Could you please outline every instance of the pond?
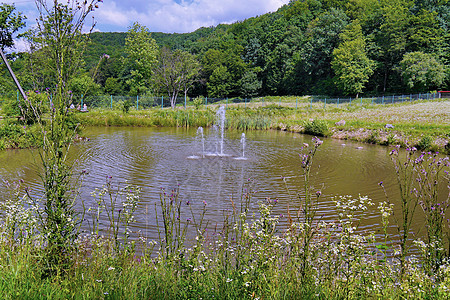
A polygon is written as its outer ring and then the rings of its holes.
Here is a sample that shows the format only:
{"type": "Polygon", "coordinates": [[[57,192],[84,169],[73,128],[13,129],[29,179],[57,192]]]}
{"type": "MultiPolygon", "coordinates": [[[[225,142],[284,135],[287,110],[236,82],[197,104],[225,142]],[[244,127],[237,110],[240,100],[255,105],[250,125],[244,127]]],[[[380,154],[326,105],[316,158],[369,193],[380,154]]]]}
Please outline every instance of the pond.
{"type": "MultiPolygon", "coordinates": [[[[303,143],[311,143],[311,136],[279,131],[245,131],[245,159],[236,159],[242,156],[242,132],[225,130],[222,148],[223,155],[210,155],[222,146],[218,141],[219,134],[213,129],[204,129],[204,148],[197,128],[140,128],[101,127],[86,129],[85,133],[91,140],[75,144],[71,150],[71,158],[77,161],[76,172],[87,171],[80,191],[86,207],[93,206],[93,199],[90,193],[105,184],[109,176],[114,184],[128,182],[141,187],[142,191],[135,224],[133,230],[152,239],[157,239],[155,203],[159,203],[162,190],[169,192],[178,187],[183,204],[190,202],[189,208],[184,208],[183,218],[189,218],[192,210],[195,215],[199,215],[205,204],[207,208],[205,217],[211,226],[221,225],[225,213],[231,209],[231,203],[240,203],[243,191],[250,188],[256,192],[250,203],[251,211],[256,212],[258,202],[269,198],[278,200],[273,212],[282,219],[280,226],[284,226],[288,210],[295,215],[299,207],[298,195],[303,196],[303,180],[300,155],[303,143]]],[[[332,198],[339,195],[368,195],[375,204],[368,212],[360,228],[379,232],[381,220],[377,207],[379,202],[386,200],[384,192],[378,184],[382,180],[391,200],[399,211],[397,180],[389,154],[390,148],[386,147],[325,138],[319,149],[313,164],[311,183],[316,190],[321,190],[318,216],[325,220],[336,220],[337,216],[332,198]]],[[[42,190],[38,173],[39,158],[36,150],[12,150],[0,152],[0,179],[7,180],[23,179],[33,194],[38,195],[42,190]]],[[[415,224],[417,230],[421,221],[415,224]]]]}

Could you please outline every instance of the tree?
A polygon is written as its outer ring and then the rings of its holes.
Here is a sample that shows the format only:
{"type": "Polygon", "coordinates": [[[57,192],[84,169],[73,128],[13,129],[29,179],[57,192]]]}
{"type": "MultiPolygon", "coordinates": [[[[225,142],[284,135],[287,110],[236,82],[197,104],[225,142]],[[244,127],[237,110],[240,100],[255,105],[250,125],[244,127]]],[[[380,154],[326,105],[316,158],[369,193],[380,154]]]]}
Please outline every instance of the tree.
{"type": "Polygon", "coordinates": [[[431,54],[420,52],[412,52],[410,53],[406,53],[400,63],[400,70],[404,81],[410,89],[418,91],[425,91],[436,88],[443,84],[445,77],[445,66],[441,63],[431,54]]]}
{"type": "Polygon", "coordinates": [[[168,94],[171,102],[171,107],[175,109],[178,94],[183,91],[186,98],[188,90],[192,87],[199,73],[200,65],[193,55],[187,52],[179,50],[172,51],[164,46],[160,52],[158,59],[158,63],[155,68],[154,71],[153,81],[158,90],[162,91],[168,94]]]}
{"type": "Polygon", "coordinates": [[[92,77],[87,74],[83,74],[75,77],[70,80],[68,84],[69,84],[69,88],[72,92],[73,95],[82,96],[85,98],[88,97],[92,96],[97,95],[100,93],[101,88],[92,78],[92,77]]]}
{"type": "Polygon", "coordinates": [[[3,3],[0,6],[0,46],[2,51],[7,47],[12,47],[14,44],[13,36],[17,31],[25,26],[24,20],[27,18],[20,12],[14,12],[16,6],[3,3]]]}
{"type": "Polygon", "coordinates": [[[37,27],[30,36],[35,45],[36,53],[43,54],[37,58],[46,57],[41,66],[49,70],[56,84],[50,91],[53,109],[52,108],[49,120],[42,121],[39,115],[38,121],[43,135],[43,145],[40,154],[43,170],[41,176],[44,188],[44,212],[41,216],[42,229],[41,233],[45,240],[44,248],[45,252],[44,259],[46,275],[60,274],[68,269],[72,261],[71,252],[74,246],[74,242],[78,235],[76,214],[74,210],[74,202],[77,196],[70,193],[73,189],[72,182],[72,164],[67,161],[67,154],[74,135],[74,129],[69,121],[69,112],[68,108],[71,102],[68,83],[80,70],[83,51],[87,43],[87,35],[81,34],[87,16],[96,8],[101,0],[93,0],[80,2],[76,0],[68,0],[65,5],[56,1],[36,0],[36,4],[39,14],[37,21],[37,27]]]}
{"type": "Polygon", "coordinates": [[[332,67],[336,75],[336,83],[345,94],[356,94],[356,98],[360,92],[361,93],[370,76],[373,72],[373,68],[374,62],[367,57],[364,38],[362,34],[360,22],[356,20],[349,24],[341,35],[342,42],[333,52],[332,67]]]}
{"type": "MultiPolygon", "coordinates": [[[[336,48],[339,42],[339,36],[342,32],[348,23],[349,19],[342,10],[333,8],[320,15],[310,23],[306,32],[308,39],[301,52],[302,56],[302,60],[295,63],[302,65],[304,76],[303,84],[307,83],[310,87],[309,90],[314,92],[315,87],[321,86],[331,78],[332,71],[331,67],[332,55],[334,48],[336,48]]],[[[325,91],[321,90],[322,94],[325,91]]]]}
{"type": "Polygon", "coordinates": [[[256,70],[251,69],[246,71],[242,77],[239,82],[241,95],[245,96],[246,97],[252,97],[257,96],[262,87],[262,83],[261,80],[259,80],[257,75],[257,71],[259,71],[259,68],[255,68],[256,70]]]}
{"type": "Polygon", "coordinates": [[[105,84],[104,89],[107,94],[112,95],[119,95],[119,94],[121,91],[121,82],[116,78],[112,77],[108,77],[105,82],[105,84]]]}
{"type": "Polygon", "coordinates": [[[215,69],[211,75],[207,84],[208,95],[211,97],[222,97],[231,93],[230,80],[231,76],[226,66],[221,65],[215,69]]]}
{"type": "Polygon", "coordinates": [[[128,30],[125,42],[125,52],[127,55],[125,59],[125,63],[128,64],[131,70],[131,78],[125,82],[130,86],[131,93],[138,95],[146,91],[151,84],[152,71],[157,63],[158,47],[155,40],[151,36],[151,34],[146,27],[135,22],[128,30]]]}

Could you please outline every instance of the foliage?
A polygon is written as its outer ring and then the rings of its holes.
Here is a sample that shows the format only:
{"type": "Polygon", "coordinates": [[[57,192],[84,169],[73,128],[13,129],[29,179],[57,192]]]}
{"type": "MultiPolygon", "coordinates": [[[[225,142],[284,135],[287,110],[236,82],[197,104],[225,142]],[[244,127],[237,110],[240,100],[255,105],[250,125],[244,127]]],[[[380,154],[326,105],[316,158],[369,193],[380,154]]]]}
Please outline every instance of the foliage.
{"type": "Polygon", "coordinates": [[[135,95],[144,94],[150,84],[153,69],[157,61],[158,47],[154,39],[152,39],[149,30],[144,26],[136,22],[129,28],[125,42],[125,52],[127,56],[124,59],[125,64],[131,67],[131,78],[126,81],[135,95]]]}
{"type": "Polygon", "coordinates": [[[154,70],[153,80],[157,90],[168,94],[171,102],[171,107],[175,108],[176,104],[176,100],[180,92],[184,92],[185,97],[187,96],[187,92],[192,86],[198,75],[200,67],[198,62],[192,54],[179,50],[172,51],[165,47],[160,50],[158,58],[158,63],[154,70]]]}
{"type": "Polygon", "coordinates": [[[333,50],[333,56],[332,67],[337,76],[336,84],[337,84],[345,94],[355,94],[357,95],[362,92],[364,85],[368,82],[369,78],[373,72],[373,68],[374,62],[368,58],[365,47],[365,43],[360,23],[357,20],[348,25],[340,37],[341,37],[342,42],[338,47],[333,50]]]}
{"type": "Polygon", "coordinates": [[[128,99],[124,101],[122,111],[123,109],[123,113],[128,113],[130,108],[132,105],[131,101],[129,101],[128,99]]]}
{"type": "Polygon", "coordinates": [[[193,100],[193,104],[196,110],[198,110],[205,102],[204,98],[202,97],[197,97],[193,100]]]}
{"type": "Polygon", "coordinates": [[[433,139],[428,135],[424,135],[417,144],[416,147],[419,150],[429,150],[431,148],[433,139]]]}
{"type": "Polygon", "coordinates": [[[85,98],[91,96],[100,94],[100,86],[94,82],[94,81],[88,74],[85,74],[78,76],[71,79],[68,84],[69,84],[69,88],[74,95],[79,95],[85,97],[85,98]]]}
{"type": "Polygon", "coordinates": [[[445,79],[445,70],[444,65],[437,60],[434,55],[421,52],[412,52],[404,55],[403,59],[400,62],[400,68],[403,79],[409,88],[416,91],[426,90],[430,90],[441,87],[445,79]]]}
{"type": "MultiPolygon", "coordinates": [[[[439,187],[442,181],[446,186],[450,181],[448,175],[448,171],[444,170],[450,166],[448,157],[437,158],[437,154],[426,153],[422,153],[417,157],[415,157],[416,147],[410,147],[406,149],[405,158],[400,158],[399,146],[396,146],[390,153],[396,171],[401,203],[401,210],[399,216],[393,211],[394,224],[397,229],[399,239],[400,249],[399,259],[401,276],[405,274],[407,267],[407,256],[409,255],[412,244],[410,238],[412,233],[411,226],[418,214],[418,208],[421,208],[425,216],[425,226],[427,234],[424,242],[420,240],[415,240],[415,242],[423,252],[424,263],[423,267],[424,271],[430,275],[438,271],[440,266],[450,255],[449,249],[450,245],[446,244],[450,242],[449,238],[448,226],[445,222],[446,211],[449,206],[450,196],[444,194],[446,198],[441,202],[440,191],[439,187]]],[[[379,183],[386,193],[387,203],[391,203],[384,187],[383,182],[379,183]]]]}
{"type": "Polygon", "coordinates": [[[15,99],[7,99],[4,104],[3,109],[6,116],[20,117],[20,120],[27,124],[33,124],[39,121],[44,113],[49,112],[49,101],[47,93],[41,93],[32,91],[27,94],[28,100],[21,103],[15,99]]]}
{"type": "Polygon", "coordinates": [[[305,133],[317,136],[326,136],[328,132],[328,125],[326,121],[322,120],[315,119],[315,120],[308,122],[305,125],[305,133]]]}
{"type": "Polygon", "coordinates": [[[13,35],[19,30],[25,26],[25,22],[26,17],[20,12],[15,12],[15,6],[5,3],[0,4],[0,47],[3,52],[6,47],[13,47],[14,43],[13,35]]]}
{"type": "MultiPolygon", "coordinates": [[[[448,83],[449,41],[444,37],[448,35],[448,5],[440,1],[435,3],[417,0],[380,1],[368,0],[333,1],[325,0],[310,0],[306,1],[291,1],[277,11],[228,25],[224,24],[209,28],[201,28],[191,33],[179,34],[151,33],[138,24],[127,33],[94,33],[85,56],[84,73],[96,74],[94,81],[105,89],[106,93],[137,96],[147,93],[156,78],[152,71],[156,63],[157,49],[165,47],[171,52],[190,53],[201,63],[198,75],[191,88],[183,88],[185,94],[194,97],[201,95],[216,97],[325,94],[333,97],[364,92],[368,94],[403,93],[412,87],[416,92],[425,92],[448,83]],[[439,79],[409,80],[413,78],[426,77],[420,68],[412,68],[409,74],[402,74],[406,68],[401,63],[408,53],[417,52],[431,55],[445,71],[433,76],[439,79]],[[360,33],[347,41],[342,40],[342,35],[356,30],[360,33]],[[114,91],[111,82],[106,90],[107,78],[113,78],[120,83],[114,91]],[[99,62],[99,57],[110,57],[99,62]],[[132,30],[136,35],[131,38],[132,30]]],[[[27,53],[21,54],[13,64],[18,70],[18,77],[27,89],[41,90],[56,84],[47,69],[40,67],[47,57],[38,47],[31,47],[31,52],[41,52],[40,61],[29,62],[27,53]],[[30,74],[36,75],[36,84],[30,80],[30,74]]],[[[422,63],[422,67],[430,68],[433,64],[426,58],[427,66],[422,63]]],[[[14,85],[2,84],[11,92],[14,85]]],[[[166,88],[159,87],[160,93],[167,93],[166,88]]]]}
{"type": "MultiPolygon", "coordinates": [[[[74,241],[78,238],[77,218],[74,208],[74,202],[77,198],[77,194],[72,182],[72,164],[67,161],[67,154],[75,133],[70,117],[69,108],[72,100],[68,84],[80,70],[79,68],[82,62],[82,54],[88,38],[81,33],[86,18],[98,5],[99,1],[94,0],[87,2],[70,1],[66,4],[62,4],[55,0],[52,4],[42,0],[37,0],[36,3],[39,14],[37,29],[30,34],[30,38],[36,50],[32,55],[32,59],[37,63],[41,63],[56,85],[54,90],[49,90],[52,106],[48,122],[44,122],[34,109],[43,137],[43,144],[39,153],[43,169],[41,176],[44,189],[42,213],[38,215],[40,219],[40,230],[44,238],[45,244],[43,255],[43,277],[59,275],[63,276],[71,266],[72,262],[71,255],[74,248],[74,241]],[[35,58],[33,54],[39,54],[35,58]],[[46,60],[40,60],[44,56],[46,60]]],[[[32,98],[24,100],[30,103],[32,98]]]]}

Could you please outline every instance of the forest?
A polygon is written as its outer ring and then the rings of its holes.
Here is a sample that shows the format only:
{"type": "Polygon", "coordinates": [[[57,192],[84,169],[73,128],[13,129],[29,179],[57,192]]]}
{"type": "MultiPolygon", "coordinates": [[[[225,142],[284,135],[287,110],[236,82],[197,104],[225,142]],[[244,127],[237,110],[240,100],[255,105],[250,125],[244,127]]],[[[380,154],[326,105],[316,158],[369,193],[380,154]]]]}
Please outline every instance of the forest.
{"type": "MultiPolygon", "coordinates": [[[[70,81],[70,88],[74,94],[93,95],[127,95],[168,96],[174,99],[178,96],[235,97],[245,97],[295,95],[368,96],[445,90],[449,82],[449,45],[450,3],[446,0],[292,0],[275,12],[257,16],[231,24],[223,24],[213,27],[201,28],[191,33],[181,34],[170,34],[154,32],[140,24],[135,24],[125,33],[93,32],[84,55],[84,62],[78,76],[70,81]]],[[[44,90],[55,84],[42,62],[37,59],[39,50],[32,47],[29,53],[11,53],[12,65],[25,90],[44,90]]],[[[6,71],[1,69],[0,85],[5,92],[15,92],[15,88],[6,71]]]]}

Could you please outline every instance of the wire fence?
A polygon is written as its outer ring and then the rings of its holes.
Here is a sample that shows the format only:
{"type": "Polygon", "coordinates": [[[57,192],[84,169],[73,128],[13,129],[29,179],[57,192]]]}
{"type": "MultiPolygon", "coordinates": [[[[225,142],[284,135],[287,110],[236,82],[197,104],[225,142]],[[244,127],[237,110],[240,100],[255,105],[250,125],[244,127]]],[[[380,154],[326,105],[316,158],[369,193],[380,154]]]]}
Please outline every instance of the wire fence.
{"type": "MultiPolygon", "coordinates": [[[[371,97],[351,98],[347,98],[320,96],[299,97],[291,96],[287,97],[277,96],[249,98],[243,98],[239,97],[231,98],[212,98],[204,97],[190,98],[178,97],[175,102],[166,96],[155,97],[143,96],[124,96],[102,95],[94,96],[72,95],[72,102],[75,108],[82,109],[84,105],[88,108],[99,108],[115,110],[122,109],[126,105],[134,109],[139,110],[154,108],[165,108],[172,107],[172,103],[177,107],[190,107],[194,106],[207,108],[210,105],[240,106],[247,107],[277,105],[281,107],[310,108],[325,108],[333,106],[338,108],[345,105],[372,105],[379,104],[384,105],[415,101],[420,100],[436,100],[444,96],[439,92],[434,93],[426,93],[395,95],[371,97]]],[[[10,93],[8,94],[0,94],[0,107],[8,100],[15,100],[20,101],[21,97],[19,94],[10,93]]],[[[49,97],[49,104],[51,107],[51,97],[49,97]]]]}

